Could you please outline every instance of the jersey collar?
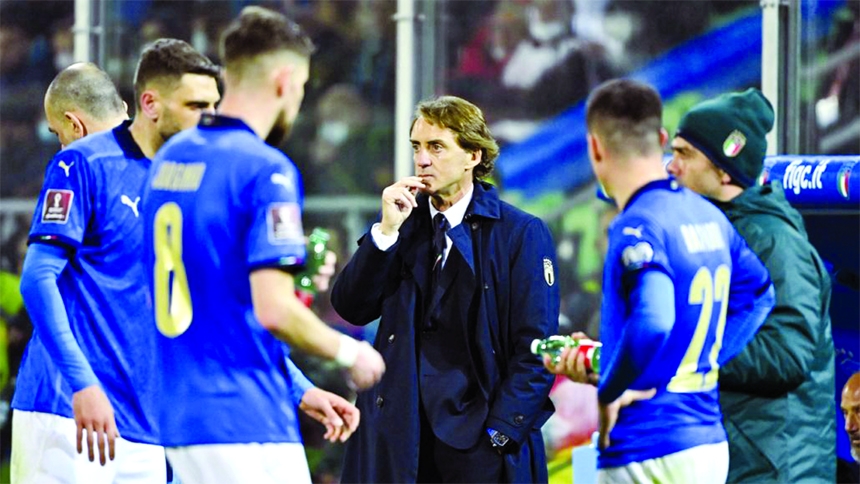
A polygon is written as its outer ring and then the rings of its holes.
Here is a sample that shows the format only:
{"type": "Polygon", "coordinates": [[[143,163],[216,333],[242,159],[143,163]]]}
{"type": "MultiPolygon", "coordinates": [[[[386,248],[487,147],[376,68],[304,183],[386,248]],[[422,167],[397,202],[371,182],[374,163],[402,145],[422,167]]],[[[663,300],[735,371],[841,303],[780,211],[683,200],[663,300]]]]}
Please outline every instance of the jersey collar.
{"type": "Polygon", "coordinates": [[[118,143],[126,158],[131,159],[147,159],[145,155],[133,138],[129,130],[132,120],[127,120],[112,130],[118,143]]]}
{"type": "Polygon", "coordinates": [[[199,127],[205,129],[243,129],[253,133],[256,137],[256,134],[245,122],[240,119],[217,114],[202,114],[199,124],[199,127]]]}
{"type": "Polygon", "coordinates": [[[652,181],[637,189],[630,198],[625,206],[625,210],[631,206],[639,196],[649,191],[661,189],[675,191],[679,191],[681,187],[677,180],[671,177],[666,179],[652,181]]]}

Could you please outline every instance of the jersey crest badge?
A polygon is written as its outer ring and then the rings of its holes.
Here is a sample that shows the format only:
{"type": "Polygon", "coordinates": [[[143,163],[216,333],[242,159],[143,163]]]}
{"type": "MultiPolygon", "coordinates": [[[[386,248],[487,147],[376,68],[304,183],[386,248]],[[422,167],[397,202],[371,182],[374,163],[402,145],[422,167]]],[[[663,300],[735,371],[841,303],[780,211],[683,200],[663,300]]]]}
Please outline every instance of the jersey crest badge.
{"type": "Polygon", "coordinates": [[[303,236],[299,204],[286,202],[284,203],[276,203],[269,205],[267,213],[267,220],[268,238],[271,244],[281,244],[303,240],[303,236]]]}
{"type": "Polygon", "coordinates": [[[544,256],[543,261],[543,272],[545,281],[549,286],[553,286],[555,281],[554,271],[553,264],[550,258],[544,256]]]}
{"type": "Polygon", "coordinates": [[[63,189],[49,189],[46,193],[43,205],[43,210],[41,220],[42,223],[54,223],[65,224],[67,223],[74,196],[74,191],[63,189]]]}

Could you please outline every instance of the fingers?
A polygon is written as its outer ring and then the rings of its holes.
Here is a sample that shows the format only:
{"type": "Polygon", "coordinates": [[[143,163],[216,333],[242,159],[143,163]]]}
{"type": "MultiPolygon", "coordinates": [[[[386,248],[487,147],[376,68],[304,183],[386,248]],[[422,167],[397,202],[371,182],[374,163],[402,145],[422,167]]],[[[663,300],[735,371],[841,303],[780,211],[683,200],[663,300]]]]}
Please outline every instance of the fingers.
{"type": "Polygon", "coordinates": [[[95,460],[94,449],[94,443],[93,439],[94,429],[91,424],[86,426],[87,434],[87,439],[88,457],[90,462],[93,462],[95,460]]]}
{"type": "Polygon", "coordinates": [[[77,427],[77,434],[76,438],[77,442],[77,450],[78,454],[83,453],[83,432],[84,428],[80,421],[76,421],[77,427]]]}
{"type": "Polygon", "coordinates": [[[412,176],[403,178],[387,188],[383,192],[383,202],[394,203],[400,207],[404,208],[408,207],[413,208],[417,207],[417,202],[414,195],[425,186],[419,177],[412,176]]]}
{"type": "Polygon", "coordinates": [[[344,425],[343,421],[332,406],[330,401],[326,401],[326,405],[322,409],[325,415],[325,419],[327,423],[335,427],[339,428],[344,425]]]}
{"type": "Polygon", "coordinates": [[[114,460],[115,458],[116,445],[116,441],[119,435],[117,430],[115,426],[108,432],[109,460],[114,460]]]}
{"type": "Polygon", "coordinates": [[[107,460],[106,449],[107,434],[106,429],[102,429],[101,431],[96,433],[96,437],[99,453],[99,460],[101,465],[104,466],[107,460]]]}

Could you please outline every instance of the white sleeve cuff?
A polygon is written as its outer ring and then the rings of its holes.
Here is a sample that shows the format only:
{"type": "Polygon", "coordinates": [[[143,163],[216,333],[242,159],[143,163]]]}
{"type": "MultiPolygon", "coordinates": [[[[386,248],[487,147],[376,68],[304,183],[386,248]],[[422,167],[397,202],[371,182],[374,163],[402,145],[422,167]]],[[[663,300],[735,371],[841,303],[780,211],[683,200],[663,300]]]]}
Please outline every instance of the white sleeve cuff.
{"type": "Polygon", "coordinates": [[[371,236],[374,243],[379,250],[386,251],[394,245],[399,238],[399,232],[392,235],[386,235],[382,233],[380,228],[381,224],[376,222],[371,229],[371,236]]]}

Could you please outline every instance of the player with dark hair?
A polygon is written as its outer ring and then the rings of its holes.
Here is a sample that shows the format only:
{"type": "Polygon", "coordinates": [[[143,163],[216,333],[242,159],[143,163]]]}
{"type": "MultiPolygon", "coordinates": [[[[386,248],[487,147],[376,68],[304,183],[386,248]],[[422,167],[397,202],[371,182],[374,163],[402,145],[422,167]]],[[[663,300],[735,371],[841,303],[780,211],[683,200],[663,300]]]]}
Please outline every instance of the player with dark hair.
{"type": "Polygon", "coordinates": [[[106,75],[90,65],[73,66],[59,74],[46,95],[46,115],[65,148],[49,163],[33,220],[21,283],[21,292],[35,328],[21,366],[13,402],[12,482],[163,482],[166,476],[165,460],[152,411],[158,396],[154,380],[160,369],[153,358],[155,339],[147,272],[142,262],[143,227],[140,217],[140,197],[152,156],[168,136],[194,124],[202,111],[212,110],[219,99],[216,80],[218,68],[182,40],[159,40],[141,54],[135,121],[126,121],[124,105],[106,75]],[[171,70],[150,69],[152,57],[171,64],[171,70]],[[89,460],[82,456],[85,437],[89,460]],[[101,465],[93,463],[98,452],[101,465]]]}
{"type": "MultiPolygon", "coordinates": [[[[588,148],[592,167],[599,182],[621,211],[609,227],[609,245],[605,261],[601,322],[602,360],[598,386],[601,431],[598,478],[600,482],[674,482],[725,483],[728,470],[728,448],[718,400],[719,367],[738,353],[756,332],[773,305],[773,291],[767,271],[720,211],[709,202],[669,178],[662,164],[662,146],[668,138],[661,121],[662,106],[659,94],[649,86],[630,80],[613,80],[599,86],[587,101],[588,148]]],[[[567,374],[579,382],[586,373],[576,352],[567,351],[558,367],[544,361],[553,372],[567,374]]]]}
{"type": "Polygon", "coordinates": [[[300,28],[282,15],[259,7],[247,7],[222,36],[222,57],[225,62],[225,96],[217,115],[203,116],[199,125],[172,138],[155,157],[144,195],[145,255],[152,284],[157,334],[157,361],[162,370],[161,386],[173,399],[160,402],[157,413],[166,453],[182,483],[231,482],[311,482],[296,418],[297,407],[289,403],[297,381],[283,370],[285,344],[336,362],[347,370],[353,383],[361,390],[377,382],[385,365],[370,345],[342,335],[318,319],[296,296],[293,275],[302,269],[306,256],[301,220],[302,189],[300,175],[289,158],[263,141],[275,142],[287,134],[298,113],[308,75],[312,44],[300,28]]]}

